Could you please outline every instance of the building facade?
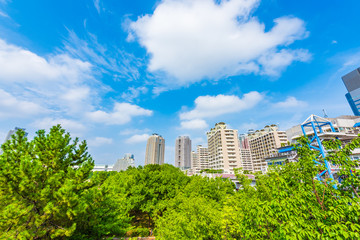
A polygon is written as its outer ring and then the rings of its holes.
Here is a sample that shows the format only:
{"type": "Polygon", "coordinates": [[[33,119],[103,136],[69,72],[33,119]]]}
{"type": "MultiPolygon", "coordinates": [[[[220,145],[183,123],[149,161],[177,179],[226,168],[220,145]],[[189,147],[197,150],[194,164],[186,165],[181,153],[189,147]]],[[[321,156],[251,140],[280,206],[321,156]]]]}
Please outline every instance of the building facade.
{"type": "Polygon", "coordinates": [[[235,168],[239,168],[243,166],[242,165],[240,155],[239,143],[238,134],[237,130],[228,129],[225,123],[221,122],[216,124],[214,128],[207,132],[208,146],[208,158],[209,168],[216,170],[221,170],[225,173],[233,174],[235,168]]]}
{"type": "Polygon", "coordinates": [[[185,170],[191,168],[191,141],[189,137],[187,136],[179,136],[175,141],[175,166],[183,170],[185,170]]]}
{"type": "Polygon", "coordinates": [[[92,171],[113,171],[113,165],[95,165],[92,171]]]}
{"type": "Polygon", "coordinates": [[[124,155],[124,158],[120,159],[118,159],[116,163],[115,163],[113,167],[113,171],[117,171],[118,172],[127,170],[128,167],[135,167],[135,162],[134,155],[129,153],[128,153],[124,155]]]}
{"type": "Polygon", "coordinates": [[[287,145],[288,141],[285,131],[279,131],[277,125],[267,125],[264,129],[255,131],[255,132],[248,135],[250,149],[253,166],[253,171],[266,171],[267,167],[267,163],[266,163],[265,159],[273,154],[277,151],[276,149],[281,147],[287,145]]]}
{"type": "Polygon", "coordinates": [[[147,142],[145,158],[145,165],[152,164],[164,164],[165,143],[165,139],[161,136],[157,134],[152,134],[154,135],[150,136],[147,142]]]}
{"type": "Polygon", "coordinates": [[[251,153],[249,142],[249,140],[247,134],[240,134],[239,136],[239,140],[240,156],[242,164],[242,168],[243,170],[252,172],[254,171],[251,153]]]}
{"type": "Polygon", "coordinates": [[[197,151],[192,151],[191,156],[191,160],[192,166],[191,164],[192,173],[197,174],[198,174],[202,171],[200,170],[209,169],[208,148],[201,145],[198,145],[197,147],[197,151]]]}
{"type": "Polygon", "coordinates": [[[345,96],[355,116],[360,116],[360,68],[358,68],[342,77],[343,82],[348,92],[345,96]]]}

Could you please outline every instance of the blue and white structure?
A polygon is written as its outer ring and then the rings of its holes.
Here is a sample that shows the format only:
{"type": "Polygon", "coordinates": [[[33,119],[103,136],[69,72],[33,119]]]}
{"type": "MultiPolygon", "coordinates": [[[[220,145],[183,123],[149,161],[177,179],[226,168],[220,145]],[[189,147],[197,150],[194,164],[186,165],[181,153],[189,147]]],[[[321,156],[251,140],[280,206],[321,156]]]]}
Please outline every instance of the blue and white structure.
{"type": "MultiPolygon", "coordinates": [[[[333,137],[337,137],[336,135],[342,133],[337,133],[334,128],[332,123],[326,119],[315,115],[312,115],[306,119],[301,125],[302,131],[305,137],[309,136],[310,143],[309,144],[310,149],[314,150],[319,151],[318,157],[314,160],[315,164],[320,165],[324,165],[326,169],[317,175],[317,179],[321,181],[323,180],[326,173],[327,173],[328,177],[334,180],[333,171],[331,167],[331,163],[326,159],[326,151],[322,144],[322,141],[327,138],[323,136],[333,137]],[[307,130],[310,128],[310,131],[307,130]]],[[[333,186],[336,188],[336,185],[333,186]]]]}
{"type": "Polygon", "coordinates": [[[360,68],[358,68],[342,77],[342,79],[348,91],[349,92],[345,95],[350,106],[355,116],[360,116],[360,68]]]}

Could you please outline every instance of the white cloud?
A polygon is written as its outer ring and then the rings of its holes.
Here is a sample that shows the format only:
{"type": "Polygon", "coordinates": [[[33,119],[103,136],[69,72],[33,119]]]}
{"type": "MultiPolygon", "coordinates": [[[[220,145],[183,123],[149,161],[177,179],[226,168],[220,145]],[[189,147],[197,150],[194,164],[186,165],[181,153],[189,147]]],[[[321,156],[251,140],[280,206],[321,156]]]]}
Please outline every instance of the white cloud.
{"type": "Polygon", "coordinates": [[[194,119],[192,120],[186,121],[182,121],[181,124],[181,128],[184,129],[204,129],[208,128],[208,124],[204,120],[200,119],[194,119]]]}
{"type": "Polygon", "coordinates": [[[100,137],[95,137],[95,138],[88,140],[88,145],[94,147],[98,147],[104,145],[108,145],[113,143],[113,139],[112,138],[100,137]]]}
{"type": "Polygon", "coordinates": [[[269,54],[261,56],[259,59],[259,63],[263,66],[261,71],[260,74],[264,75],[277,76],[288,66],[294,61],[300,61],[305,62],[310,60],[311,59],[311,55],[309,54],[307,50],[300,49],[296,50],[288,50],[282,49],[281,51],[277,52],[273,52],[269,54]]]}
{"type": "Polygon", "coordinates": [[[148,92],[148,88],[144,87],[129,87],[127,92],[124,92],[121,97],[127,101],[132,102],[132,101],[140,96],[140,94],[146,94],[148,92]]]}
{"type": "Polygon", "coordinates": [[[4,12],[0,10],[0,17],[9,18],[9,16],[4,12]]]}
{"type": "Polygon", "coordinates": [[[228,95],[206,96],[199,96],[195,101],[195,109],[180,114],[180,119],[185,120],[189,120],[207,118],[215,117],[226,114],[231,113],[239,112],[253,107],[261,101],[264,97],[258,92],[254,91],[243,95],[243,97],[241,100],[238,96],[232,95],[228,95]]]}
{"type": "Polygon", "coordinates": [[[94,0],[94,6],[99,14],[100,14],[100,0],[94,0]]]}
{"type": "Polygon", "coordinates": [[[0,117],[3,118],[17,117],[18,118],[25,118],[31,116],[43,114],[47,112],[48,112],[48,110],[35,103],[28,101],[20,100],[15,97],[9,93],[1,89],[0,90],[0,117]]]}
{"type": "Polygon", "coordinates": [[[130,122],[133,117],[138,116],[150,116],[152,115],[152,111],[139,107],[139,106],[127,103],[115,103],[113,111],[108,113],[108,112],[103,111],[99,110],[94,112],[91,112],[87,113],[87,117],[91,120],[95,122],[108,124],[109,125],[121,125],[130,122]]]}
{"type": "Polygon", "coordinates": [[[296,108],[301,108],[307,106],[307,103],[303,101],[298,100],[294,97],[290,96],[285,101],[276,103],[274,105],[276,108],[287,109],[291,108],[296,110],[296,108]]]}
{"type": "Polygon", "coordinates": [[[85,39],[80,39],[74,31],[68,30],[69,35],[67,39],[63,42],[64,46],[64,51],[73,57],[78,59],[82,59],[82,61],[91,62],[94,70],[101,74],[106,73],[110,74],[114,79],[116,81],[122,80],[131,81],[139,80],[140,77],[139,68],[144,65],[143,60],[135,57],[135,56],[115,47],[110,47],[99,43],[96,35],[89,33],[88,32],[85,39]]]}
{"type": "Polygon", "coordinates": [[[92,111],[93,100],[97,97],[98,88],[90,88],[91,84],[95,86],[90,63],[73,58],[66,54],[53,55],[46,57],[42,57],[30,51],[14,45],[9,44],[0,39],[0,86],[7,91],[33,102],[41,102],[44,107],[65,113],[66,114],[78,115],[85,111],[92,111]]]}
{"type": "Polygon", "coordinates": [[[125,142],[130,144],[143,142],[147,141],[150,136],[149,134],[143,134],[139,135],[137,134],[135,135],[134,135],[127,139],[125,142]]]}
{"type": "Polygon", "coordinates": [[[16,46],[14,45],[8,44],[4,41],[0,39],[0,82],[13,83],[39,83],[48,85],[65,81],[68,83],[76,83],[83,79],[84,76],[89,76],[91,64],[75,59],[74,59],[65,54],[51,56],[47,59],[39,56],[32,52],[16,46]]]}
{"type": "Polygon", "coordinates": [[[86,127],[81,123],[73,120],[61,118],[57,119],[51,118],[45,118],[36,121],[31,125],[39,129],[43,129],[47,130],[56,125],[59,124],[63,127],[62,128],[71,133],[71,135],[75,137],[75,136],[79,135],[86,130],[86,127]]]}
{"type": "Polygon", "coordinates": [[[152,15],[147,15],[140,17],[129,25],[129,39],[137,39],[141,45],[146,48],[151,57],[148,68],[152,72],[165,71],[171,76],[167,78],[167,84],[180,85],[186,85],[206,78],[211,79],[218,79],[225,76],[234,75],[251,72],[270,75],[276,75],[293,61],[306,61],[310,58],[306,50],[291,50],[287,47],[296,40],[308,37],[303,20],[293,17],[282,17],[274,20],[275,26],[266,32],[265,25],[255,17],[249,16],[259,4],[260,0],[223,0],[218,4],[213,0],[163,0],[157,6],[152,15]],[[277,59],[277,64],[271,66],[271,60],[277,59]]]}

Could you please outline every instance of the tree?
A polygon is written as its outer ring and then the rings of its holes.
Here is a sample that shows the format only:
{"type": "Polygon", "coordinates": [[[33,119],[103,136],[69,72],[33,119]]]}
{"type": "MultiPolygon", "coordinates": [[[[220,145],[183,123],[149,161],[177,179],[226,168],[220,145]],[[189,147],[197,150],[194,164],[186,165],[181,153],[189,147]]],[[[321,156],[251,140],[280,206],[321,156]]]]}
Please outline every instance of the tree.
{"type": "Polygon", "coordinates": [[[84,191],[91,188],[94,184],[89,178],[94,162],[87,152],[86,141],[80,142],[77,137],[72,141],[70,135],[59,125],[52,127],[47,135],[44,130],[39,130],[33,140],[28,141],[23,130],[19,130],[12,138],[1,146],[3,152],[0,156],[0,213],[1,217],[0,224],[0,238],[13,239],[38,239],[63,238],[72,235],[77,228],[76,218],[84,212],[89,204],[84,197],[84,191]]]}
{"type": "Polygon", "coordinates": [[[227,179],[216,178],[214,179],[195,175],[190,178],[190,182],[179,191],[177,195],[168,202],[167,210],[162,217],[156,218],[156,233],[159,239],[221,239],[221,211],[224,201],[235,193],[235,187],[233,183],[227,179]]]}
{"type": "MultiPolygon", "coordinates": [[[[320,154],[310,149],[306,138],[302,138],[296,147],[299,157],[299,161],[271,169],[267,174],[257,176],[256,188],[252,190],[244,176],[239,176],[243,186],[235,196],[230,196],[224,205],[222,225],[223,232],[222,237],[228,239],[358,239],[360,228],[360,212],[359,199],[351,197],[351,185],[355,188],[359,177],[354,174],[352,178],[348,178],[347,185],[341,186],[336,191],[330,178],[321,182],[315,179],[316,174],[324,169],[323,165],[315,166],[314,159],[320,154]]],[[[359,147],[360,139],[356,139],[340,151],[338,141],[326,144],[328,151],[332,151],[328,158],[335,163],[342,164],[341,168],[345,169],[344,174],[350,174],[349,166],[357,165],[349,158],[350,150],[359,147]]]]}
{"type": "Polygon", "coordinates": [[[165,164],[163,165],[147,165],[144,167],[140,166],[137,168],[130,168],[126,171],[110,176],[107,181],[114,186],[113,191],[119,194],[124,194],[126,199],[127,208],[129,211],[129,216],[132,217],[132,224],[134,228],[129,233],[129,235],[137,235],[148,236],[151,230],[155,228],[154,218],[161,217],[166,210],[167,209],[169,200],[175,197],[180,190],[188,183],[189,179],[181,170],[171,165],[165,164]]]}

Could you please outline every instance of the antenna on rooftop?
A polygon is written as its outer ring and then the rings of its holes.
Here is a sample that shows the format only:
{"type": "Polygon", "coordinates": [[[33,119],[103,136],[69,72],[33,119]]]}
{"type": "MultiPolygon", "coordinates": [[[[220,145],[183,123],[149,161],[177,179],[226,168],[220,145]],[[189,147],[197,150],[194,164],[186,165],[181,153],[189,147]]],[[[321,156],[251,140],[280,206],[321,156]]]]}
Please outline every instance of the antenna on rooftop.
{"type": "Polygon", "coordinates": [[[328,118],[328,116],[325,110],[326,109],[323,109],[324,117],[324,118],[328,118]]]}

